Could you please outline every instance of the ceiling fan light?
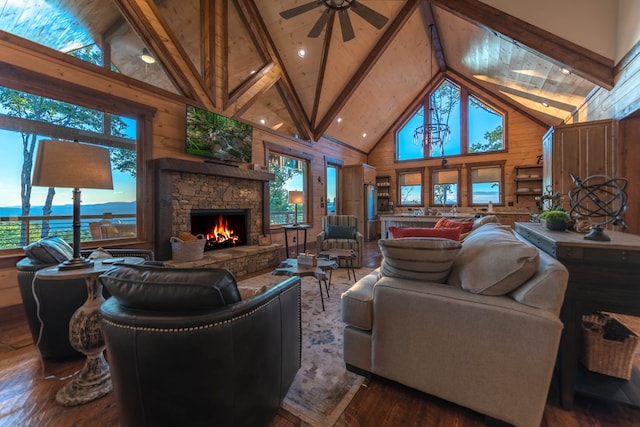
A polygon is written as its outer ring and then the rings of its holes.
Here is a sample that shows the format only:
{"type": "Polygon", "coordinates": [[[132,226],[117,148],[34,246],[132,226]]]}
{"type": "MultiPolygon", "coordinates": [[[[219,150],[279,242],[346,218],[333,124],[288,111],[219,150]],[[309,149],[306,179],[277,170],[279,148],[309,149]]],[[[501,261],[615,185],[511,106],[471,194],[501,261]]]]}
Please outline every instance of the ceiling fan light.
{"type": "Polygon", "coordinates": [[[156,60],[150,53],[147,48],[143,48],[140,57],[140,59],[144,62],[148,64],[153,64],[157,61],[156,60]]]}

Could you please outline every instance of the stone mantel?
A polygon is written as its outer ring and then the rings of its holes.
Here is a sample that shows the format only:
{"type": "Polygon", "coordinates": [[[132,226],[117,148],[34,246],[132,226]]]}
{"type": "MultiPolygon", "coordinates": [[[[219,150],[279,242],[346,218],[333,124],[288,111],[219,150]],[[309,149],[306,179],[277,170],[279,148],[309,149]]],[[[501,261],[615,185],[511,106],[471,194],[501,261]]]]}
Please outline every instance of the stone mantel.
{"type": "MultiPolygon", "coordinates": [[[[237,182],[238,186],[243,186],[242,181],[250,181],[257,182],[261,191],[261,205],[254,214],[261,215],[262,228],[254,231],[254,233],[269,234],[269,182],[275,179],[275,175],[267,172],[250,170],[218,163],[170,158],[160,158],[153,161],[155,195],[154,206],[154,251],[158,260],[170,260],[171,254],[170,237],[176,234],[174,223],[174,210],[176,205],[183,202],[175,200],[174,187],[174,182],[177,176],[201,176],[220,177],[225,180],[242,180],[237,182]]],[[[220,200],[212,196],[210,200],[213,205],[220,200]]],[[[255,188],[255,184],[247,184],[255,188]]],[[[197,193],[201,198],[204,195],[197,193]]],[[[183,187],[187,187],[186,183],[183,187]]]]}

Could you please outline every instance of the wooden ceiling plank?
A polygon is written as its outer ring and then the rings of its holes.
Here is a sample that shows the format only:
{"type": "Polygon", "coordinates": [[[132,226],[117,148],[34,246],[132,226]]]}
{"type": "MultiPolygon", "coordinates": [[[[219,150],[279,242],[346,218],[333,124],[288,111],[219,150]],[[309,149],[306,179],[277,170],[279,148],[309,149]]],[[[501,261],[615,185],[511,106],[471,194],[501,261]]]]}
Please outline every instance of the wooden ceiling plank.
{"type": "Polygon", "coordinates": [[[303,139],[312,139],[313,135],[309,119],[306,114],[300,100],[295,91],[294,87],[290,78],[284,67],[282,60],[273,42],[253,0],[237,0],[239,8],[239,12],[244,15],[244,19],[249,23],[249,27],[258,44],[263,50],[266,57],[273,61],[276,66],[273,68],[279,70],[281,74],[279,81],[281,92],[285,94],[283,100],[287,104],[296,127],[300,132],[303,139]]]}
{"type": "Polygon", "coordinates": [[[196,69],[190,61],[186,53],[152,1],[144,0],[114,0],[114,2],[125,18],[146,45],[150,47],[163,65],[169,77],[184,95],[194,100],[205,108],[214,109],[215,105],[203,80],[196,69]]]}
{"type": "Polygon", "coordinates": [[[329,52],[330,50],[333,28],[335,21],[335,13],[332,13],[327,25],[322,52],[318,78],[315,92],[311,118],[310,121],[312,126],[315,126],[317,118],[320,98],[325,76],[329,52]]]}
{"type": "Polygon", "coordinates": [[[522,47],[537,55],[541,55],[546,59],[560,66],[566,67],[579,76],[607,90],[612,90],[614,83],[614,66],[613,61],[585,48],[499,10],[484,3],[473,0],[427,0],[432,3],[464,19],[488,30],[497,32],[515,41],[522,47]]]}
{"type": "Polygon", "coordinates": [[[394,38],[408,20],[412,13],[422,0],[408,0],[378,42],[373,48],[370,53],[346,85],[344,89],[329,109],[315,130],[314,139],[318,140],[329,127],[337,115],[357,89],[378,60],[384,53],[394,38]]]}

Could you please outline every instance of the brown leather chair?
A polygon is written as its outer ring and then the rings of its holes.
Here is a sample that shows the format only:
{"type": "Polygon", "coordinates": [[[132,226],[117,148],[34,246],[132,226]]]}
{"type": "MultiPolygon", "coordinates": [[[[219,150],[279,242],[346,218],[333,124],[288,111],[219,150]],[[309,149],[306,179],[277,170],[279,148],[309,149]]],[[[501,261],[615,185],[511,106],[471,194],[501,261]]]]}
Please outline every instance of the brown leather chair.
{"type": "Polygon", "coordinates": [[[258,426],[267,425],[276,413],[300,366],[301,350],[300,279],[296,277],[287,279],[264,293],[241,301],[233,274],[223,269],[187,269],[147,266],[117,265],[99,278],[112,296],[101,307],[106,348],[121,425],[125,427],[164,426],[258,426]]]}

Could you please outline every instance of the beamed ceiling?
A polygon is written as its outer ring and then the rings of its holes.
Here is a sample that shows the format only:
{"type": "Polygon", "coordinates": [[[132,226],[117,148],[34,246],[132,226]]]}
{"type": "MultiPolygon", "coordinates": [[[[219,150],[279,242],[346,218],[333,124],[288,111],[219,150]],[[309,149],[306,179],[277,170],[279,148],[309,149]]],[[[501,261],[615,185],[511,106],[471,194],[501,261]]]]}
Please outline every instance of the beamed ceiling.
{"type": "MultiPolygon", "coordinates": [[[[569,117],[596,86],[610,89],[613,85],[613,61],[480,2],[471,0],[356,0],[354,7],[360,3],[389,19],[379,30],[352,10],[347,11],[355,38],[344,42],[339,12],[328,11],[322,1],[302,0],[230,0],[226,1],[188,0],[119,0],[107,1],[57,0],[58,7],[70,13],[73,25],[84,28],[119,72],[184,97],[186,102],[306,140],[314,140],[326,136],[366,153],[403,117],[415,108],[428,91],[433,79],[439,79],[444,74],[463,84],[476,84],[543,125],[554,125],[569,117]],[[138,57],[145,46],[159,61],[155,64],[146,64],[138,57]],[[322,16],[328,19],[316,38],[307,35],[322,16]],[[281,13],[305,5],[307,10],[284,19],[281,13]],[[305,50],[305,57],[298,56],[299,48],[305,50]],[[560,67],[566,67],[571,73],[563,74],[560,67]]],[[[29,17],[29,24],[0,10],[3,30],[17,34],[42,33],[55,26],[37,7],[23,6],[29,17]]],[[[68,31],[49,35],[48,46],[61,50],[70,43],[68,31]]],[[[341,0],[326,0],[338,5],[341,0]]]]}

